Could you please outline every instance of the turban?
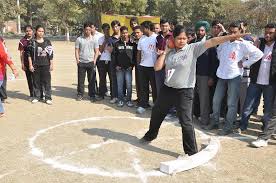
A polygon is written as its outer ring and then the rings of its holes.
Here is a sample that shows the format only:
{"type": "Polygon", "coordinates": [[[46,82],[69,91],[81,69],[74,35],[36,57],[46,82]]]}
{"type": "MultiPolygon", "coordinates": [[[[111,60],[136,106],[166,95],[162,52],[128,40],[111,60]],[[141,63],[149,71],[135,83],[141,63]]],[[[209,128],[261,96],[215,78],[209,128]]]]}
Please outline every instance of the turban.
{"type": "Polygon", "coordinates": [[[198,21],[195,25],[195,31],[199,31],[197,30],[201,27],[204,27],[207,33],[210,29],[210,24],[206,21],[198,21]]]}

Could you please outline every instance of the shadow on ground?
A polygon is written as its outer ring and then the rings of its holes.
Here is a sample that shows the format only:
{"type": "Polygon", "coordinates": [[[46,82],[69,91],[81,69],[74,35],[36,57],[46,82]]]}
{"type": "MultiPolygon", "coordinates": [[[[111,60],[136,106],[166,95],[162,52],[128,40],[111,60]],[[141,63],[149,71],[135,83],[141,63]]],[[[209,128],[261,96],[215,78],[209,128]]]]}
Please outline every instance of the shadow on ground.
{"type": "Polygon", "coordinates": [[[89,129],[83,129],[82,131],[92,136],[99,136],[105,139],[103,140],[106,141],[110,139],[119,141],[129,143],[129,144],[145,150],[157,153],[171,156],[176,158],[177,156],[178,158],[179,154],[174,152],[156,147],[149,144],[144,144],[140,143],[138,138],[135,136],[124,133],[114,131],[107,129],[96,128],[93,128],[89,129]]]}

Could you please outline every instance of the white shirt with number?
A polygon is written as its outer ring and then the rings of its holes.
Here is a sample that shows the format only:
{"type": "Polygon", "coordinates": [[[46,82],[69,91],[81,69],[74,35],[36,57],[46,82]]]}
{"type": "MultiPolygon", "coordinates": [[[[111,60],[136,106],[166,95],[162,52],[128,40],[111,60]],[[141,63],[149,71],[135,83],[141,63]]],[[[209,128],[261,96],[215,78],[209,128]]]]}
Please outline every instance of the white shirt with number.
{"type": "Polygon", "coordinates": [[[228,41],[220,45],[217,49],[217,55],[220,62],[217,71],[217,76],[222,79],[232,79],[238,76],[242,76],[243,74],[243,68],[240,68],[238,64],[239,61],[243,60],[244,57],[248,56],[247,60],[243,61],[243,67],[249,67],[260,59],[262,58],[263,54],[261,50],[260,50],[249,42],[242,39],[241,40],[237,40],[233,42],[228,41]]]}
{"type": "Polygon", "coordinates": [[[257,84],[265,85],[269,85],[270,73],[270,69],[272,57],[272,53],[275,42],[273,44],[269,46],[265,45],[264,53],[259,70],[257,81],[257,84]]]}
{"type": "Polygon", "coordinates": [[[152,35],[148,37],[144,35],[144,36],[141,37],[138,43],[137,49],[141,51],[141,60],[140,65],[146,67],[154,67],[154,65],[157,59],[156,46],[156,40],[157,34],[153,33],[152,35]]]}

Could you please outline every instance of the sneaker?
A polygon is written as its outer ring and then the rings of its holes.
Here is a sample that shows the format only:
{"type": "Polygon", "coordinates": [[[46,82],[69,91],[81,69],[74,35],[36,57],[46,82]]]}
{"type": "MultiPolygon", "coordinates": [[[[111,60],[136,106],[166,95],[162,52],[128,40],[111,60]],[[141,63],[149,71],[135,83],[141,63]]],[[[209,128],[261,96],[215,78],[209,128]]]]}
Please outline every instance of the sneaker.
{"type": "Polygon", "coordinates": [[[219,129],[219,125],[218,124],[210,123],[209,125],[204,127],[204,128],[202,129],[207,130],[219,129]]]}
{"type": "Polygon", "coordinates": [[[48,100],[50,99],[46,100],[46,104],[50,105],[54,104],[52,102],[52,100],[48,100]]]}
{"type": "Polygon", "coordinates": [[[111,96],[109,92],[106,92],[105,95],[106,97],[110,97],[111,96]]]}
{"type": "Polygon", "coordinates": [[[35,98],[34,99],[33,98],[31,102],[33,103],[37,103],[39,100],[35,98]]]}
{"type": "Polygon", "coordinates": [[[136,113],[141,114],[142,114],[146,111],[145,108],[141,107],[138,107],[136,111],[136,113]]]}
{"type": "Polygon", "coordinates": [[[226,130],[228,131],[222,130],[218,132],[218,135],[221,136],[226,136],[234,132],[231,130],[226,130]]]}
{"type": "Polygon", "coordinates": [[[83,96],[79,95],[78,95],[76,99],[77,101],[81,101],[83,98],[83,96]]]}
{"type": "Polygon", "coordinates": [[[172,120],[173,116],[172,118],[172,114],[167,114],[165,118],[165,120],[172,120]]]}
{"type": "Polygon", "coordinates": [[[113,104],[117,103],[118,99],[119,98],[112,98],[114,99],[110,100],[110,103],[113,104]]]}
{"type": "Polygon", "coordinates": [[[135,105],[131,102],[133,101],[129,101],[126,103],[128,107],[133,107],[135,105]]]}
{"type": "Polygon", "coordinates": [[[242,130],[239,128],[232,131],[236,134],[243,134],[241,133],[245,130],[242,130]]]}
{"type": "Polygon", "coordinates": [[[143,138],[139,139],[139,143],[142,144],[146,145],[147,144],[151,143],[151,141],[146,139],[144,136],[143,138]]]}
{"type": "Polygon", "coordinates": [[[97,101],[95,97],[90,97],[90,101],[93,103],[95,103],[97,101]]]}
{"type": "Polygon", "coordinates": [[[251,145],[254,147],[258,148],[262,147],[266,147],[268,144],[268,140],[258,139],[255,141],[251,142],[251,145]]]}
{"type": "Polygon", "coordinates": [[[118,107],[123,107],[124,106],[124,102],[120,100],[117,104],[118,107]]]}

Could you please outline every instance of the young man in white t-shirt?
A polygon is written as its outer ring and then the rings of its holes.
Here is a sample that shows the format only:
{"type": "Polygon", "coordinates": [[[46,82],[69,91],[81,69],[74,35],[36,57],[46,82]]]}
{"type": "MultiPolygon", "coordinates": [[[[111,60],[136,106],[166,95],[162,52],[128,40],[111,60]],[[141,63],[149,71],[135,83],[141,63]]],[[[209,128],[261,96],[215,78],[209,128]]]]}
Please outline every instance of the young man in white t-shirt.
{"type": "Polygon", "coordinates": [[[274,38],[274,33],[275,35],[276,28],[274,24],[269,24],[265,26],[264,38],[259,39],[260,43],[257,45],[264,55],[260,60],[251,66],[250,71],[250,78],[251,82],[247,90],[247,94],[243,109],[241,122],[240,126],[240,130],[239,132],[247,130],[248,123],[250,116],[253,111],[256,100],[258,100],[258,96],[263,92],[264,102],[264,107],[263,126],[262,128],[263,130],[267,128],[270,117],[272,106],[273,87],[273,83],[275,78],[273,78],[271,70],[272,66],[276,64],[276,58],[272,58],[272,53],[276,51],[276,46],[274,38]]]}
{"type": "MultiPolygon", "coordinates": [[[[102,25],[102,29],[104,33],[104,36],[100,37],[99,40],[99,46],[100,52],[101,54],[98,63],[97,61],[97,65],[99,76],[99,97],[100,99],[104,99],[104,97],[107,91],[107,86],[106,77],[108,73],[108,75],[110,82],[110,86],[112,86],[111,68],[110,64],[111,58],[112,46],[110,42],[110,25],[106,23],[105,23],[102,25]]],[[[111,94],[112,92],[112,87],[110,87],[111,89],[111,94]]]]}
{"type": "Polygon", "coordinates": [[[157,59],[156,46],[156,40],[157,34],[154,33],[154,26],[152,22],[148,21],[144,21],[141,25],[141,28],[144,35],[141,38],[138,43],[138,47],[137,58],[139,77],[139,81],[141,88],[140,92],[141,92],[139,96],[141,97],[138,103],[137,113],[141,114],[145,112],[145,108],[146,108],[150,107],[149,102],[149,82],[151,86],[153,102],[155,102],[155,101],[157,97],[156,85],[155,76],[154,65],[157,59]]]}
{"type": "MultiPolygon", "coordinates": [[[[219,135],[227,135],[233,132],[233,124],[237,117],[237,111],[238,103],[240,92],[240,85],[244,67],[249,67],[260,59],[264,55],[261,51],[249,42],[242,39],[235,40],[237,39],[222,43],[217,49],[217,55],[220,62],[216,74],[218,78],[218,82],[216,88],[213,100],[213,110],[212,119],[208,129],[218,128],[220,113],[221,104],[227,90],[227,112],[225,120],[225,124],[222,131],[219,132],[219,135]],[[247,56],[248,56],[248,60],[244,61],[240,61],[247,56]]],[[[232,22],[229,27],[229,34],[240,34],[240,26],[239,22],[232,22]]]]}

